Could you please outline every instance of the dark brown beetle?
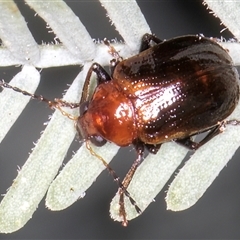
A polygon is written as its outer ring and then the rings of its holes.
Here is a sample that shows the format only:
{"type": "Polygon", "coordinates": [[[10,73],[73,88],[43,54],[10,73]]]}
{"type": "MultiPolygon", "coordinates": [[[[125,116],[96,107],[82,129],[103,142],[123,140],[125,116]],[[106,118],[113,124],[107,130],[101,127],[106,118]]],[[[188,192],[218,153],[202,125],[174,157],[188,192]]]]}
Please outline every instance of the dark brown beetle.
{"type": "MultiPolygon", "coordinates": [[[[239,99],[238,73],[235,68],[229,55],[221,46],[214,41],[204,37],[196,36],[186,36],[174,38],[166,41],[162,41],[152,35],[146,34],[143,38],[141,49],[139,54],[123,61],[117,60],[113,66],[111,76],[98,64],[94,63],[90,69],[85,83],[84,92],[88,92],[88,86],[91,73],[95,72],[97,76],[97,86],[91,99],[87,102],[86,95],[81,98],[80,116],[77,123],[77,129],[84,139],[92,141],[96,145],[101,146],[109,141],[121,146],[134,145],[137,151],[138,156],[125,178],[120,191],[120,214],[123,218],[123,225],[127,224],[126,215],[124,207],[123,190],[127,188],[138,165],[140,164],[145,146],[151,153],[156,153],[163,142],[175,141],[191,149],[195,150],[220,132],[220,127],[225,119],[234,111],[239,99]],[[191,140],[191,136],[210,130],[208,134],[201,142],[197,143],[191,140]],[[156,45],[150,46],[152,40],[156,45]]],[[[137,208],[138,213],[141,210],[137,208]]],[[[137,207],[135,202],[132,203],[137,207]]]]}
{"type": "MultiPolygon", "coordinates": [[[[52,107],[59,108],[64,105],[73,108],[80,106],[80,115],[77,119],[77,130],[86,142],[90,141],[97,146],[103,146],[108,140],[120,146],[134,145],[137,152],[137,157],[122,183],[111,168],[104,163],[120,186],[120,208],[119,213],[123,220],[123,225],[128,225],[124,205],[124,194],[128,197],[139,213],[142,212],[126,190],[133,176],[143,157],[145,147],[152,153],[156,153],[163,142],[174,141],[179,143],[190,149],[195,150],[220,132],[220,128],[226,118],[234,111],[239,99],[238,74],[227,51],[214,41],[200,36],[186,36],[174,38],[163,42],[151,34],[145,34],[142,43],[139,55],[123,60],[119,57],[117,52],[110,46],[113,55],[117,58],[111,62],[112,66],[111,77],[99,64],[94,63],[90,69],[86,78],[80,103],[67,103],[60,100],[50,101],[41,96],[33,95],[0,81],[0,86],[7,87],[36,99],[47,102],[52,107]],[[97,77],[97,86],[92,96],[89,98],[89,91],[90,77],[94,71],[97,77]],[[205,131],[209,131],[206,137],[199,143],[192,141],[192,136],[205,131]]],[[[95,154],[88,143],[87,145],[91,152],[104,162],[102,158],[95,154]]],[[[238,120],[233,124],[240,124],[238,120]]],[[[229,120],[227,123],[234,123],[229,120]]]]}
{"type": "Polygon", "coordinates": [[[96,72],[98,84],[92,97],[87,103],[83,98],[77,128],[85,140],[89,139],[97,145],[103,145],[107,140],[121,146],[126,146],[133,143],[138,150],[140,145],[145,146],[153,151],[159,144],[173,140],[183,143],[187,141],[187,146],[193,149],[197,148],[199,144],[189,145],[190,136],[214,128],[233,112],[238,102],[239,97],[238,74],[228,53],[217,43],[207,38],[195,36],[185,36],[171,39],[163,42],[151,35],[146,34],[143,39],[141,51],[138,55],[116,63],[110,76],[99,64],[94,63],[90,70],[96,72]],[[148,44],[153,39],[157,44],[151,48],[148,44]]]}

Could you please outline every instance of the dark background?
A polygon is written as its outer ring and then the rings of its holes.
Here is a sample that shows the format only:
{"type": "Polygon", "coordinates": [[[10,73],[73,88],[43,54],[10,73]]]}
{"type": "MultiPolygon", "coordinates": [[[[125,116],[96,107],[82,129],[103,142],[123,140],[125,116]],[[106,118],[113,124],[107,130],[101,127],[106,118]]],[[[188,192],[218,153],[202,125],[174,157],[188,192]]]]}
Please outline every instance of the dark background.
{"type": "MultiPolygon", "coordinates": [[[[166,211],[165,196],[167,187],[156,197],[156,202],[151,204],[147,210],[138,218],[130,222],[128,228],[123,228],[120,223],[113,221],[109,216],[109,204],[118,189],[108,172],[104,171],[93,185],[87,192],[85,198],[79,201],[64,211],[52,212],[46,209],[43,201],[26,226],[14,233],[6,235],[0,233],[0,239],[71,239],[75,238],[84,239],[187,239],[200,239],[240,238],[240,189],[239,185],[240,179],[240,162],[236,154],[216,180],[196,205],[187,210],[180,212],[166,211]]],[[[164,1],[137,1],[153,33],[163,39],[186,34],[196,34],[201,33],[209,37],[218,37],[223,36],[228,38],[233,36],[227,31],[220,33],[224,26],[220,26],[220,21],[210,14],[199,0],[168,0],[164,1]]],[[[47,121],[48,117],[52,112],[45,104],[35,101],[31,101],[9,133],[0,145],[0,193],[4,194],[17,174],[17,166],[22,166],[27,158],[33,144],[39,137],[41,132],[44,128],[43,123],[47,121]]],[[[109,23],[109,19],[105,17],[106,13],[98,1],[66,1],[83,22],[93,38],[97,39],[121,37],[109,23]]],[[[36,92],[50,98],[61,97],[63,92],[80,71],[79,66],[44,69],[41,74],[43,81],[36,92]]],[[[29,27],[38,43],[53,41],[54,35],[47,33],[46,24],[38,17],[34,17],[34,13],[21,1],[17,1],[18,6],[25,17],[29,27]]],[[[134,152],[129,147],[121,150],[111,164],[118,174],[123,177],[134,159],[134,152]],[[123,158],[121,154],[126,154],[123,158]]],[[[0,77],[7,81],[19,71],[17,67],[0,68],[0,77]]],[[[75,141],[75,147],[79,144],[75,141]]]]}

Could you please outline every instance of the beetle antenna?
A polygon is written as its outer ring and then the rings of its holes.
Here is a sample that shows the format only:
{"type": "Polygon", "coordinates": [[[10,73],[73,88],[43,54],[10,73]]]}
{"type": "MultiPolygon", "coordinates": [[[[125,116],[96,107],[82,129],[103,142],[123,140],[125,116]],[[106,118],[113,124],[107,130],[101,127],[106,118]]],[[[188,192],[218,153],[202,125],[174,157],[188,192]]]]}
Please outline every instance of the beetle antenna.
{"type": "Polygon", "coordinates": [[[7,83],[3,80],[0,80],[0,85],[2,88],[6,88],[11,89],[22,94],[26,96],[30,96],[33,100],[34,99],[44,102],[48,104],[50,108],[52,108],[54,104],[53,103],[53,102],[47,99],[41,95],[38,95],[30,93],[21,89],[17,87],[12,86],[7,83]]]}
{"type": "Polygon", "coordinates": [[[77,120],[78,117],[72,115],[64,111],[61,107],[67,107],[72,109],[75,108],[79,107],[79,103],[70,103],[60,99],[56,98],[54,100],[50,100],[46,98],[41,95],[37,95],[32,93],[30,93],[17,87],[12,86],[4,81],[5,80],[0,80],[0,87],[5,88],[11,89],[16,92],[20,93],[26,96],[29,96],[33,99],[41,101],[47,103],[50,108],[53,109],[57,109],[65,116],[72,120],[77,120]]]}
{"type": "MultiPolygon", "coordinates": [[[[137,213],[140,214],[142,213],[141,209],[138,206],[136,202],[131,196],[130,194],[124,186],[124,185],[120,180],[116,173],[102,157],[95,152],[92,148],[89,143],[89,141],[86,141],[86,147],[90,152],[91,154],[99,159],[107,169],[113,178],[116,183],[118,184],[120,196],[124,193],[126,197],[130,200],[131,204],[135,207],[137,213]]],[[[123,226],[127,226],[126,214],[125,210],[124,210],[121,215],[123,216],[123,226]]],[[[121,212],[121,209],[124,209],[124,206],[121,206],[121,204],[124,205],[124,203],[122,200],[120,203],[120,210],[121,212]]],[[[131,167],[130,171],[132,169],[131,167]]],[[[126,180],[126,177],[125,178],[126,180]]]]}

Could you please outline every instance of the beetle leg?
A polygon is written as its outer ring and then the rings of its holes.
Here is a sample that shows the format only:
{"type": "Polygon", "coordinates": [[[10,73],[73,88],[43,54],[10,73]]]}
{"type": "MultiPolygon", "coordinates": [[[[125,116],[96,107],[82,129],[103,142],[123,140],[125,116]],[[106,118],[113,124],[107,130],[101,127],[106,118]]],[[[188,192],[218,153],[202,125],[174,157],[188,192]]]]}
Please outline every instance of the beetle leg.
{"type": "Polygon", "coordinates": [[[190,137],[183,139],[179,139],[174,142],[176,142],[181,145],[189,149],[190,150],[196,150],[198,147],[198,143],[193,141],[191,138],[192,137],[190,137]]]}
{"type": "Polygon", "coordinates": [[[123,59],[119,54],[119,52],[111,45],[109,41],[105,38],[103,41],[105,45],[109,48],[109,51],[108,51],[110,55],[112,55],[113,58],[118,62],[122,61],[123,59]]]}
{"type": "Polygon", "coordinates": [[[103,41],[105,45],[109,48],[109,51],[108,51],[111,56],[112,54],[113,59],[110,62],[110,71],[112,74],[117,64],[123,60],[123,56],[122,58],[119,53],[110,43],[107,39],[104,39],[103,41]]]}
{"type": "Polygon", "coordinates": [[[160,42],[164,42],[155,36],[151,34],[146,33],[146,34],[143,35],[141,44],[139,52],[141,52],[150,48],[151,47],[153,46],[150,44],[151,42],[152,41],[157,44],[162,43],[160,42]]]}
{"type": "Polygon", "coordinates": [[[217,125],[211,128],[208,134],[199,142],[195,142],[190,138],[192,137],[188,137],[184,139],[180,139],[174,140],[178,143],[182,145],[191,150],[196,150],[200,147],[206,143],[214,137],[220,133],[223,132],[223,128],[225,124],[224,120],[223,122],[221,122],[217,125]]]}
{"type": "Polygon", "coordinates": [[[104,83],[105,83],[111,80],[111,78],[109,74],[107,72],[100,64],[96,63],[94,63],[91,67],[92,71],[96,74],[97,78],[97,85],[104,83]]]}
{"type": "Polygon", "coordinates": [[[226,124],[237,126],[235,125],[240,125],[240,121],[235,119],[231,119],[233,120],[228,120],[227,119],[226,124]]]}
{"type": "MultiPolygon", "coordinates": [[[[143,158],[144,149],[144,145],[140,142],[134,144],[137,152],[137,157],[135,161],[133,163],[130,169],[126,175],[122,183],[124,189],[127,189],[132,179],[134,174],[141,162],[143,158]]],[[[120,207],[119,211],[119,215],[123,217],[122,225],[125,226],[127,226],[128,222],[126,218],[126,214],[124,202],[124,193],[123,189],[120,188],[119,192],[120,196],[119,203],[120,207]]],[[[130,198],[131,203],[134,205],[136,210],[138,214],[141,214],[141,209],[137,206],[136,202],[132,202],[130,198]]]]}
{"type": "Polygon", "coordinates": [[[155,154],[158,152],[162,144],[158,144],[154,145],[150,144],[145,144],[145,146],[150,153],[155,154]]]}
{"type": "Polygon", "coordinates": [[[97,63],[93,63],[91,67],[89,68],[84,84],[82,91],[82,94],[79,106],[80,105],[85,102],[86,102],[89,96],[90,80],[93,72],[96,74],[97,78],[97,86],[100,84],[110,81],[111,79],[110,75],[109,75],[101,65],[97,63]]]}

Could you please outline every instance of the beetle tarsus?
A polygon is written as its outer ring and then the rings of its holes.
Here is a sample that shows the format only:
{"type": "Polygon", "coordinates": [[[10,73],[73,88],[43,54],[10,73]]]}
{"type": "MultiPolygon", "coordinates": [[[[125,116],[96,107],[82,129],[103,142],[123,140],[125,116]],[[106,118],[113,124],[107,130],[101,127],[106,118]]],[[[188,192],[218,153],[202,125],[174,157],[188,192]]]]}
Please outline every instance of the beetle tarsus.
{"type": "Polygon", "coordinates": [[[235,125],[240,125],[240,121],[236,119],[231,119],[233,120],[226,120],[226,124],[232,125],[237,126],[235,125]]]}
{"type": "Polygon", "coordinates": [[[146,50],[152,47],[151,42],[151,41],[155,43],[156,44],[160,44],[158,43],[164,42],[155,36],[151,34],[146,33],[146,34],[143,35],[140,48],[139,52],[145,51],[146,50]]]}

